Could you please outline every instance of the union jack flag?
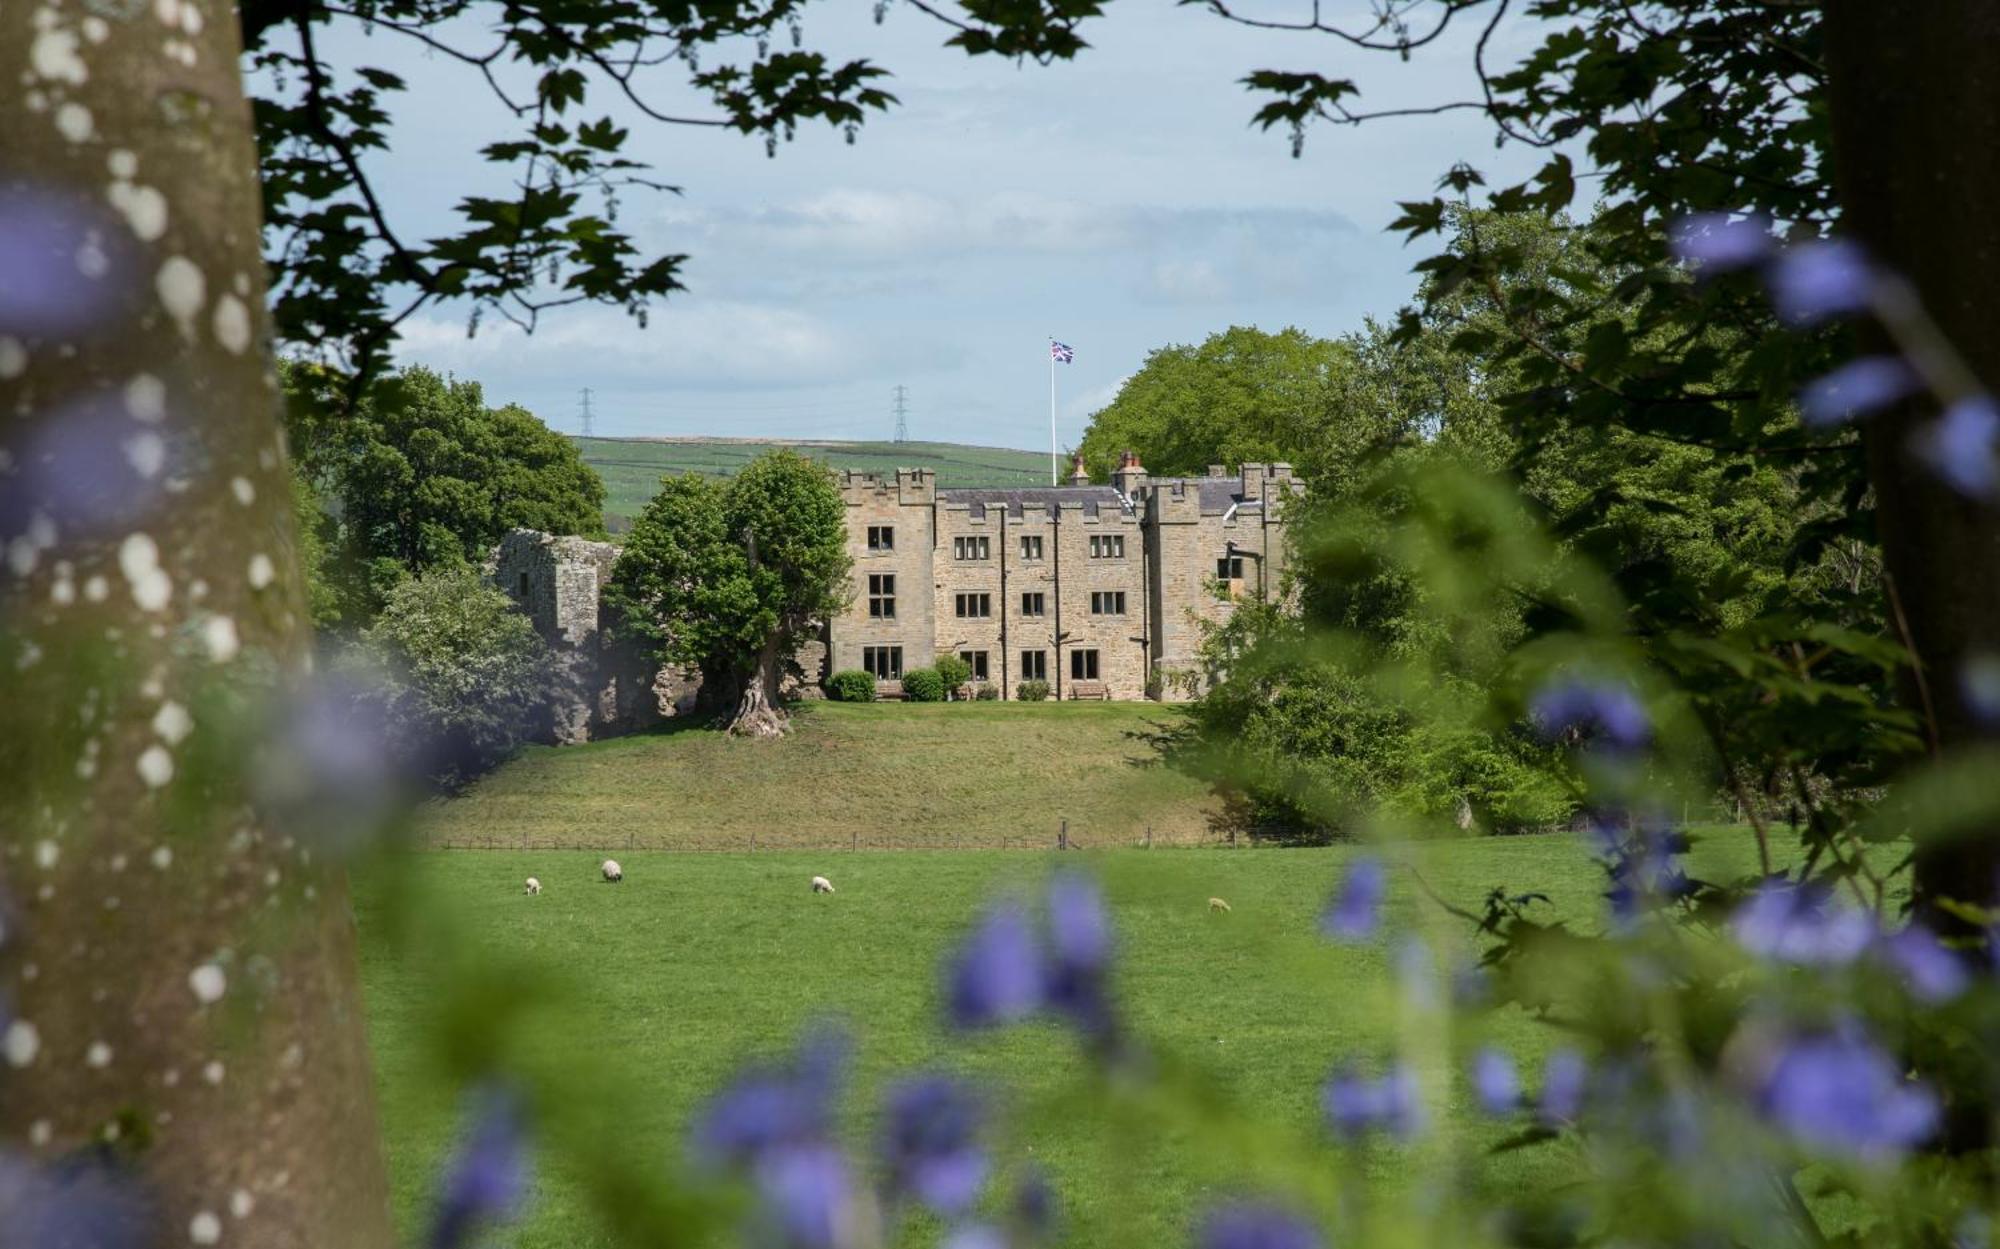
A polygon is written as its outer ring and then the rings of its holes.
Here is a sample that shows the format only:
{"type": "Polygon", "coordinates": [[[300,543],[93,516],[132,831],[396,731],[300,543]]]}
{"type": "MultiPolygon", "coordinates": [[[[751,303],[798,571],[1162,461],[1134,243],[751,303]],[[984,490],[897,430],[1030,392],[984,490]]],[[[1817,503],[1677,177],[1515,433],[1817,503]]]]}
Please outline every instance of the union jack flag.
{"type": "Polygon", "coordinates": [[[1073,362],[1074,354],[1072,347],[1059,341],[1051,340],[1051,356],[1054,361],[1065,363],[1073,362]]]}

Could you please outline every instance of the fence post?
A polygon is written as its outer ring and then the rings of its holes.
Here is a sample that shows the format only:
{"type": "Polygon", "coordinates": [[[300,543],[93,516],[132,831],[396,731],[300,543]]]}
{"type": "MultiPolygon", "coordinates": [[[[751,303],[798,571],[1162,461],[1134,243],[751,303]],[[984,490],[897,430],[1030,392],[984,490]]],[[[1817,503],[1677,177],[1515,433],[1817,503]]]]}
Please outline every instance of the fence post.
{"type": "Polygon", "coordinates": [[[858,851],[858,829],[851,831],[851,851],[858,851]]]}
{"type": "Polygon", "coordinates": [[[1145,831],[1145,848],[1150,850],[1153,844],[1152,831],[1150,825],[1147,825],[1145,831]]]}
{"type": "Polygon", "coordinates": [[[753,854],[756,849],[756,830],[753,828],[750,835],[750,850],[753,854]]]}
{"type": "Polygon", "coordinates": [[[1059,834],[1058,849],[1064,851],[1068,850],[1068,840],[1067,821],[1065,818],[1061,823],[1059,834]]]}

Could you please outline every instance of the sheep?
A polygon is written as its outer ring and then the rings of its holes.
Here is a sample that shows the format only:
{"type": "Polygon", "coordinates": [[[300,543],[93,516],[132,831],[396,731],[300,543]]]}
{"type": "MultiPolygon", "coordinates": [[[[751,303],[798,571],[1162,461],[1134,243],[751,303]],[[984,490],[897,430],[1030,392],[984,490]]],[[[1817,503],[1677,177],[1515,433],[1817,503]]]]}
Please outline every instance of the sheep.
{"type": "Polygon", "coordinates": [[[1207,900],[1211,913],[1220,912],[1227,913],[1231,911],[1230,903],[1219,897],[1212,897],[1207,900]]]}
{"type": "Polygon", "coordinates": [[[623,875],[622,868],[616,860],[608,859],[601,864],[601,872],[605,883],[618,883],[622,881],[623,875]]]}
{"type": "Polygon", "coordinates": [[[532,876],[526,879],[524,892],[528,895],[538,895],[542,890],[542,886],[540,880],[532,876]]]}
{"type": "Polygon", "coordinates": [[[835,888],[829,880],[823,876],[816,875],[811,878],[811,887],[813,892],[829,894],[835,892],[835,888]]]}

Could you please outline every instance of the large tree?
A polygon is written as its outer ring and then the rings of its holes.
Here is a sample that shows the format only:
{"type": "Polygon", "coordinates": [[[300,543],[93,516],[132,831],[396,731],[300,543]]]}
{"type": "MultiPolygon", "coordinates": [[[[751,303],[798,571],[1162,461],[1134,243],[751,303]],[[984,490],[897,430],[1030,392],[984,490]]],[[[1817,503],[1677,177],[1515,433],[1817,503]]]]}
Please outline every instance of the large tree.
{"type": "Polygon", "coordinates": [[[700,668],[728,707],[731,733],[767,738],[785,732],[780,686],[799,648],[823,622],[844,605],[850,592],[844,505],[828,469],[786,448],[762,454],[726,483],[716,483],[694,474],[664,479],[661,490],[637,518],[614,570],[605,599],[619,613],[621,631],[647,641],[660,662],[700,668]]]}
{"type": "Polygon", "coordinates": [[[297,727],[314,704],[264,719],[277,692],[305,678],[310,640],[264,308],[255,152],[237,66],[238,33],[226,6],[185,1],[143,6],[0,5],[0,420],[0,538],[9,552],[0,604],[0,843],[4,843],[0,1129],[7,1145],[4,1240],[121,1226],[116,1244],[247,1243],[279,1249],[388,1249],[392,1235],[357,981],[353,919],[338,858],[308,832],[382,779],[335,773],[369,753],[297,727]],[[277,758],[289,758],[290,804],[276,801],[277,758]]]}

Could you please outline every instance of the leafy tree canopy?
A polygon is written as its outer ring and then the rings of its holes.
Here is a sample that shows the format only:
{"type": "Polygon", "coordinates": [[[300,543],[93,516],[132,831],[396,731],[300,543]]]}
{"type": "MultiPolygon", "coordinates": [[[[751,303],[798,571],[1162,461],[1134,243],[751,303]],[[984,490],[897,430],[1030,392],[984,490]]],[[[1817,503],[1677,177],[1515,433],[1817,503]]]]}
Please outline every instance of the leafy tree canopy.
{"type": "Polygon", "coordinates": [[[478,563],[509,529],[521,527],[601,538],[604,487],[572,443],[517,406],[488,409],[478,384],[441,377],[428,369],[412,368],[379,381],[352,410],[341,411],[336,397],[344,379],[316,365],[291,363],[284,370],[293,448],[302,475],[322,505],[319,516],[307,516],[324,551],[319,573],[351,624],[367,619],[389,587],[404,576],[433,568],[478,563]]]}
{"type": "Polygon", "coordinates": [[[779,688],[800,645],[846,601],[850,563],[845,544],[845,507],[828,469],[787,448],[763,453],[725,483],[692,474],[663,479],[661,490],[636,519],[605,592],[606,602],[618,612],[621,631],[646,642],[660,662],[698,668],[733,701],[732,732],[767,737],[784,731],[779,688]]]}

